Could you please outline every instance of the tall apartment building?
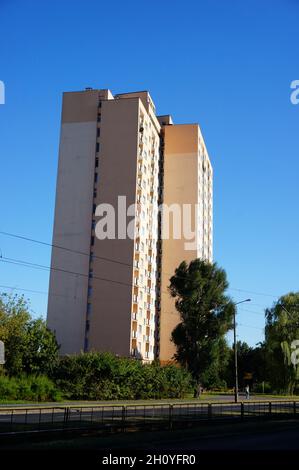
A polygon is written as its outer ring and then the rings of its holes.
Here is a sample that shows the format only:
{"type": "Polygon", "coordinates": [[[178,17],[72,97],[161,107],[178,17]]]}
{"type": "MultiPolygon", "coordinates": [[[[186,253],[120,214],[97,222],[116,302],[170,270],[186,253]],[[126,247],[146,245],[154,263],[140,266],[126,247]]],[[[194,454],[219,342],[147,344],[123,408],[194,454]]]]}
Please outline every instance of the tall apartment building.
{"type": "Polygon", "coordinates": [[[198,256],[212,261],[212,168],[198,124],[174,125],[170,116],[156,116],[155,107],[147,91],[112,95],[109,90],[87,89],[79,92],[64,93],[63,100],[51,268],[48,308],[48,326],[55,332],[63,355],[89,350],[110,351],[122,356],[133,356],[150,362],[156,356],[164,363],[172,359],[174,348],[170,340],[171,331],[180,320],[167,290],[170,276],[182,260],[190,261],[198,256]],[[174,204],[180,207],[190,203],[192,225],[196,235],[194,246],[185,245],[191,242],[187,233],[178,238],[173,232],[173,217],[169,224],[169,238],[163,238],[167,213],[174,204]],[[106,216],[111,207],[116,209],[115,237],[99,239],[96,224],[106,216]],[[126,232],[126,207],[131,207],[128,212],[131,237],[126,232]],[[158,210],[161,203],[165,204],[161,215],[158,210]],[[98,217],[99,204],[102,208],[102,218],[98,217]]]}

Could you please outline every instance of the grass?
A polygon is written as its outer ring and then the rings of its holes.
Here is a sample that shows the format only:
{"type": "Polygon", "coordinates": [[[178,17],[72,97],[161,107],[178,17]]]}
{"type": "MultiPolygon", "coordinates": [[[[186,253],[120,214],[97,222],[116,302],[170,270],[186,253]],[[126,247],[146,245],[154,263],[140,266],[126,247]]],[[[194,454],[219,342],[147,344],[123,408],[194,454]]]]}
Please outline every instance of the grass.
{"type": "MultiPolygon", "coordinates": [[[[32,404],[37,402],[28,401],[24,400],[14,400],[0,399],[0,405],[4,405],[25,404],[32,404]]],[[[50,403],[54,403],[56,402],[52,402],[50,403]]]]}
{"type": "MultiPolygon", "coordinates": [[[[56,407],[72,405],[76,406],[109,405],[121,406],[124,405],[144,405],[157,404],[185,403],[200,402],[200,401],[221,402],[221,397],[231,397],[232,402],[234,399],[232,393],[209,392],[201,395],[201,398],[194,398],[190,396],[182,399],[162,399],[116,400],[97,401],[79,400],[68,400],[53,402],[40,402],[17,400],[10,400],[0,399],[0,405],[37,405],[38,407],[47,406],[52,406],[56,407]]],[[[280,399],[291,400],[299,400],[299,395],[294,395],[262,394],[258,393],[251,396],[251,400],[253,401],[257,399],[260,400],[280,399]]],[[[246,397],[240,396],[240,402],[246,397]]]]}

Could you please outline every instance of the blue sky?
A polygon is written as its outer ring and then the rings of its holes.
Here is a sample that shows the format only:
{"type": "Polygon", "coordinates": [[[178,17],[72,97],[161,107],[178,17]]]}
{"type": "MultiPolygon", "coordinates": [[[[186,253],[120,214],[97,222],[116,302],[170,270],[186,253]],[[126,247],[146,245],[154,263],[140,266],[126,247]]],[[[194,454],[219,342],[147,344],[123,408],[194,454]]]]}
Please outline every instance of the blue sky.
{"type": "MultiPolygon", "coordinates": [[[[171,113],[176,123],[200,122],[214,168],[214,258],[227,272],[231,287],[230,293],[236,301],[251,297],[253,302],[240,307],[238,315],[238,336],[252,345],[263,339],[263,308],[272,304],[278,296],[291,290],[298,290],[299,260],[298,174],[299,170],[299,105],[295,106],[290,103],[290,82],[299,78],[298,38],[299,34],[299,0],[236,0],[176,1],[112,1],[0,0],[0,78],[6,85],[6,105],[0,105],[1,211],[0,230],[51,242],[52,233],[62,91],[81,90],[86,87],[110,88],[113,93],[149,89],[159,114],[171,113]]],[[[0,285],[46,292],[48,287],[48,271],[39,271],[5,263],[0,263],[0,285]]],[[[0,249],[3,256],[49,265],[51,249],[0,235],[0,249]]],[[[47,295],[27,292],[35,316],[46,314],[47,295]]]]}

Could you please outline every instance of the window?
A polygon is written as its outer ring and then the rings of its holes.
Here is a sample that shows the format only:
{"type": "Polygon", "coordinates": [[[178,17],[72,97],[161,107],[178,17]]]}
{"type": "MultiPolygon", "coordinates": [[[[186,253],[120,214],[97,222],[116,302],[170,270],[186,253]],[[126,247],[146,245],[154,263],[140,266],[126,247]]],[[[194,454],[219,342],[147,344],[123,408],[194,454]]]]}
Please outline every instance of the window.
{"type": "Polygon", "coordinates": [[[97,122],[101,122],[101,114],[98,114],[97,118],[97,122]]]}
{"type": "Polygon", "coordinates": [[[86,332],[88,332],[90,328],[90,323],[88,319],[86,322],[86,332]]]}
{"type": "Polygon", "coordinates": [[[93,204],[93,213],[95,213],[96,209],[96,204],[93,204]]]}
{"type": "Polygon", "coordinates": [[[91,236],[91,246],[94,246],[95,238],[94,236],[91,236]]]}
{"type": "Polygon", "coordinates": [[[98,173],[95,173],[94,178],[94,179],[95,184],[98,180],[98,173]]]}
{"type": "Polygon", "coordinates": [[[97,128],[97,137],[100,137],[100,128],[97,128]]]}
{"type": "Polygon", "coordinates": [[[92,286],[88,286],[88,296],[89,298],[92,294],[92,286]]]}
{"type": "Polygon", "coordinates": [[[98,141],[96,144],[96,152],[98,153],[100,149],[100,145],[98,141]]]}
{"type": "Polygon", "coordinates": [[[88,303],[87,306],[87,315],[90,315],[91,311],[91,303],[88,303]]]}
{"type": "Polygon", "coordinates": [[[96,157],[95,162],[95,167],[98,168],[99,164],[99,159],[100,158],[96,157]]]}

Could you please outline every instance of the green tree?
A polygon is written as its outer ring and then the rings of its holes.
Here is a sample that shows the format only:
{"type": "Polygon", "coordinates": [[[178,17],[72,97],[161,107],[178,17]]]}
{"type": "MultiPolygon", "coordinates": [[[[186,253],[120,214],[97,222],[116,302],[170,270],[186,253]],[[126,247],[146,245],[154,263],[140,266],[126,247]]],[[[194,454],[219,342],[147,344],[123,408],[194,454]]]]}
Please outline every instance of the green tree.
{"type": "Polygon", "coordinates": [[[272,387],[278,391],[292,394],[298,382],[299,376],[299,368],[295,361],[292,361],[292,342],[299,339],[299,292],[294,293],[292,292],[283,296],[269,309],[265,311],[266,324],[265,331],[265,344],[267,351],[269,374],[272,387]]]}
{"type": "Polygon", "coordinates": [[[27,326],[30,319],[30,314],[28,310],[28,304],[23,296],[3,294],[0,297],[0,339],[4,342],[5,348],[5,370],[11,375],[19,375],[22,371],[22,360],[25,348],[25,341],[27,326]]]}
{"type": "MultiPolygon", "coordinates": [[[[240,390],[249,384],[251,388],[261,391],[266,387],[269,392],[269,386],[268,356],[265,343],[258,343],[255,347],[251,347],[245,342],[239,341],[237,342],[238,364],[238,381],[240,390]],[[246,377],[250,373],[251,378],[246,377]]],[[[235,384],[234,346],[229,347],[227,353],[227,360],[222,373],[224,380],[229,388],[233,388],[235,384]]]]}
{"type": "Polygon", "coordinates": [[[18,376],[24,373],[31,374],[47,374],[57,359],[58,355],[58,346],[54,334],[48,329],[43,319],[32,319],[29,310],[29,305],[23,296],[2,294],[0,296],[0,339],[5,343],[5,370],[11,376],[18,376]]]}
{"type": "Polygon", "coordinates": [[[227,368],[228,370],[231,354],[231,350],[228,345],[226,340],[223,336],[218,339],[213,341],[213,345],[211,349],[211,361],[202,375],[203,386],[209,389],[227,389],[227,368]]]}
{"type": "Polygon", "coordinates": [[[48,375],[55,366],[58,359],[58,354],[59,348],[54,334],[48,329],[44,320],[40,318],[38,319],[32,320],[27,324],[25,340],[25,347],[23,353],[22,361],[23,371],[28,374],[43,374],[48,375]]]}
{"type": "Polygon", "coordinates": [[[231,327],[235,305],[225,293],[228,285],[225,271],[214,264],[196,258],[188,265],[185,261],[181,263],[170,280],[169,288],[171,296],[175,298],[175,304],[180,316],[181,321],[172,332],[172,339],[177,349],[175,359],[189,370],[192,375],[198,389],[204,382],[206,372],[217,359],[221,365],[220,351],[219,346],[223,344],[224,336],[231,327]]]}

